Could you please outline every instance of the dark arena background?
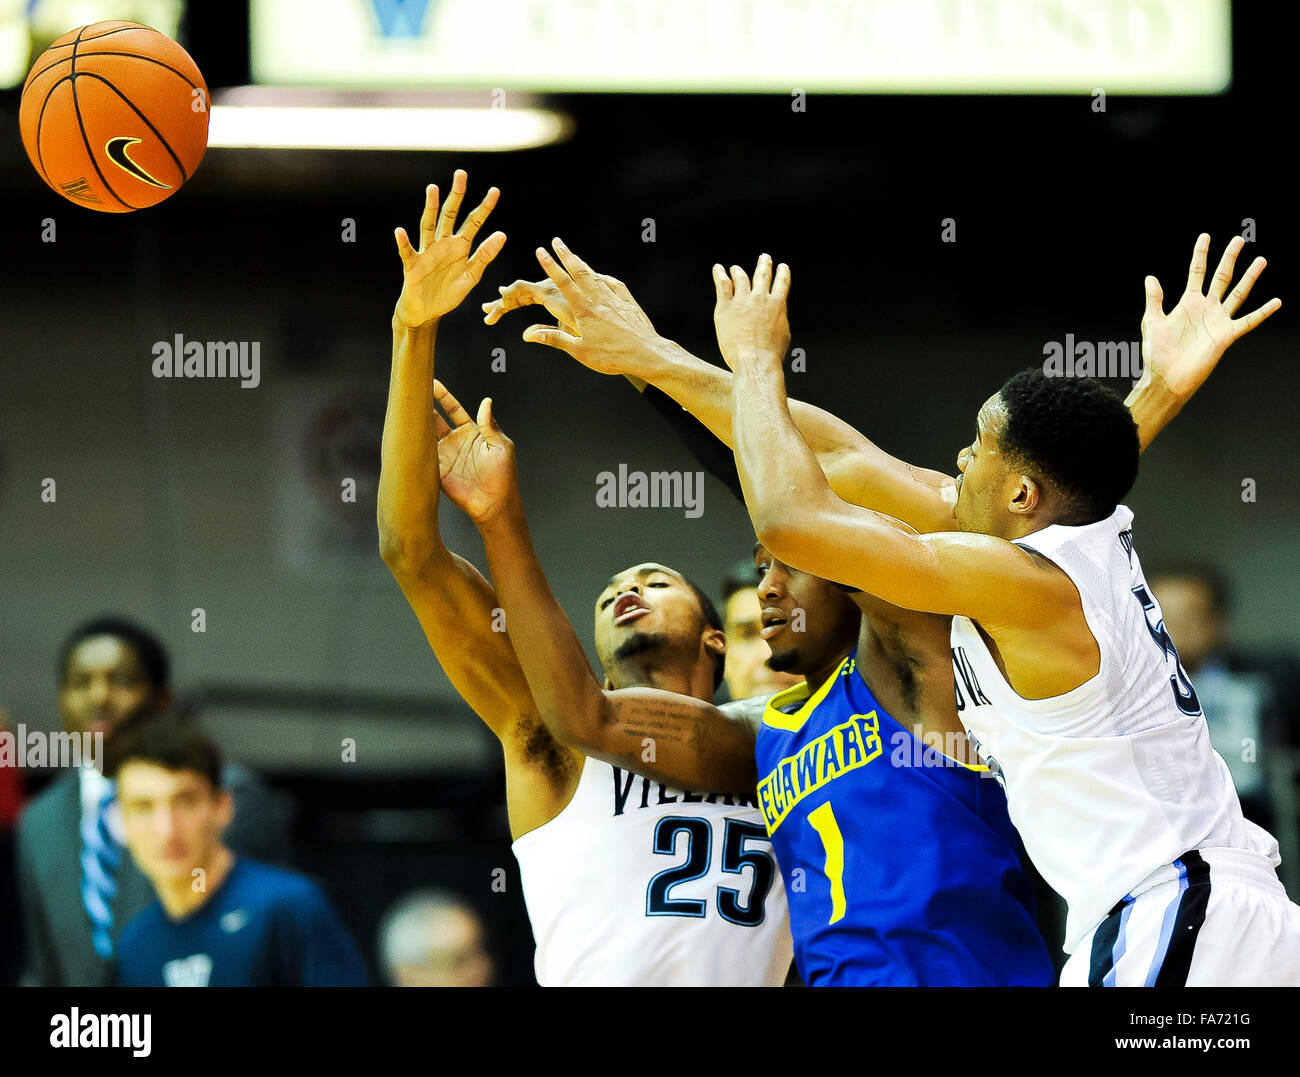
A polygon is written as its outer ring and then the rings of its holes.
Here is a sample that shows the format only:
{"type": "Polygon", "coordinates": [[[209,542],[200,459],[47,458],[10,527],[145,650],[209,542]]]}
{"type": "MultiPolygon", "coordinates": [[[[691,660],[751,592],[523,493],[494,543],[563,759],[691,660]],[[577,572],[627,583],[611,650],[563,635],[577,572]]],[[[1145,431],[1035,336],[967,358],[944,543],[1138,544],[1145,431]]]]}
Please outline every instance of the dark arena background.
{"type": "MultiPolygon", "coordinates": [[[[1147,273],[1177,302],[1197,234],[1212,235],[1211,269],[1234,234],[1270,263],[1246,307],[1280,296],[1283,309],[1232,350],[1143,460],[1130,504],[1147,575],[1221,575],[1228,597],[1205,668],[1227,666],[1254,695],[1208,717],[1250,815],[1279,837],[1288,892],[1300,893],[1297,786],[1300,776],[1300,495],[1296,487],[1300,229],[1295,211],[1295,13],[1291,6],[1208,0],[697,0],[324,0],[31,2],[0,12],[0,191],[4,252],[0,281],[0,714],[8,731],[59,730],[59,647],[82,622],[110,613],[145,625],[167,648],[179,710],[267,783],[290,826],[283,862],[320,883],[362,951],[374,983],[388,982],[378,942],[383,915],[412,890],[449,890],[480,920],[493,984],[533,985],[533,942],[507,826],[501,748],[449,684],[377,548],[376,496],[395,304],[403,280],[392,229],[416,233],[425,186],[468,170],[467,208],[495,184],[502,195],[486,229],[506,232],[506,247],[437,337],[437,374],[468,405],[489,394],[515,447],[533,538],[553,589],[594,659],[591,606],[611,573],[650,559],[682,568],[720,603],[722,580],[755,541],[745,508],[709,476],[698,509],[601,505],[602,472],[694,473],[700,468],[671,426],[621,377],[604,377],[520,335],[546,313],[530,309],[484,326],[479,306],[516,278],[541,279],[534,250],[558,236],[595,268],[623,280],[663,335],[717,364],[710,268],[772,256],[792,267],[790,395],[827,408],[897,456],[953,475],[981,404],[1007,376],[1084,341],[1136,359],[1147,273]],[[37,55],[68,28],[109,18],[145,22],[181,42],[211,89],[210,145],[196,174],[162,205],[128,214],[95,213],[51,192],[26,158],[17,125],[21,84],[37,55]],[[156,344],[240,341],[261,358],[257,381],[155,377],[156,344]]],[[[0,829],[0,983],[18,985],[28,965],[15,849],[19,814],[59,772],[27,765],[8,776],[0,829]]],[[[447,545],[487,570],[476,530],[447,503],[440,518],[447,545]]],[[[1043,887],[1041,923],[1059,965],[1062,908],[1043,887]]],[[[1123,396],[1137,369],[1105,379],[1123,396]]]]}

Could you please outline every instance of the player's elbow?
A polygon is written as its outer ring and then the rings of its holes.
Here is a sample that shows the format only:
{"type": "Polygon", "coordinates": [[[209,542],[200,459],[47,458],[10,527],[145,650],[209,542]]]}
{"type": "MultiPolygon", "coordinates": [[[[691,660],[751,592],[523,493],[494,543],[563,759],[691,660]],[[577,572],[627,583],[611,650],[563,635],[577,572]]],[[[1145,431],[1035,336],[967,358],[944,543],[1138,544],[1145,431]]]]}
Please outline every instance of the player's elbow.
{"type": "Polygon", "coordinates": [[[798,564],[804,557],[808,542],[807,529],[801,524],[787,517],[779,517],[763,514],[754,518],[756,537],[761,545],[776,559],[786,564],[798,564]]]}
{"type": "Polygon", "coordinates": [[[558,743],[583,753],[599,755],[612,749],[614,723],[613,703],[607,692],[600,690],[584,700],[571,699],[571,705],[556,709],[544,715],[545,722],[558,743]]]}
{"type": "Polygon", "coordinates": [[[426,572],[435,561],[438,553],[438,544],[425,537],[417,537],[396,528],[381,526],[379,530],[379,550],[381,558],[392,574],[397,577],[420,575],[426,572]]]}
{"type": "Polygon", "coordinates": [[[392,528],[386,526],[381,522],[379,529],[379,553],[384,564],[394,571],[409,558],[410,545],[399,532],[392,528]]]}

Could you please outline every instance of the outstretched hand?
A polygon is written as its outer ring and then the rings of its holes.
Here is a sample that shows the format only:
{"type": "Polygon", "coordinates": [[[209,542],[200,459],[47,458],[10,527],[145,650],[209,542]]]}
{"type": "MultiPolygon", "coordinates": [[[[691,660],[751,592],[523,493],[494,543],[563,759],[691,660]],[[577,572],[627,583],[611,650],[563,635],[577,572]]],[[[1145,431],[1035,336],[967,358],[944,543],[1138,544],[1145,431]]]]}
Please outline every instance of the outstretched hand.
{"type": "Polygon", "coordinates": [[[596,372],[608,374],[634,374],[637,358],[651,349],[659,337],[650,320],[621,280],[595,271],[557,239],[552,240],[559,262],[541,247],[535,253],[548,278],[537,282],[518,281],[502,288],[500,299],[483,305],[486,324],[494,324],[507,311],[531,305],[541,305],[556,319],[557,325],[532,324],[523,332],[523,340],[558,348],[596,372]]]}
{"type": "Polygon", "coordinates": [[[403,264],[404,283],[395,313],[396,319],[411,328],[429,324],[457,307],[481,278],[486,268],[502,249],[506,239],[504,232],[497,231],[484,240],[471,256],[473,241],[498,200],[499,190],[492,186],[484,199],[468,216],[460,229],[456,230],[456,219],[466,190],[467,174],[457,169],[446,201],[439,210],[439,191],[436,185],[427,186],[425,207],[420,224],[420,249],[416,251],[403,227],[395,229],[397,248],[403,264]]]}
{"type": "Polygon", "coordinates": [[[729,277],[720,264],[714,264],[713,272],[716,296],[714,320],[720,350],[725,362],[734,372],[740,362],[780,368],[791,341],[787,312],[787,300],[791,279],[789,267],[781,262],[774,275],[770,255],[762,254],[757,264],[752,283],[742,268],[732,265],[729,277]]]}
{"type": "Polygon", "coordinates": [[[1143,379],[1157,375],[1182,403],[1191,397],[1212,372],[1225,350],[1238,339],[1253,330],[1282,305],[1277,297],[1250,313],[1233,318],[1267,264],[1264,258],[1256,257],[1231,293],[1224,297],[1234,274],[1235,261],[1246,242],[1238,235],[1228,243],[1205,295],[1202,291],[1211,236],[1203,233],[1198,237],[1190,265],[1186,288],[1175,308],[1167,315],[1163,313],[1163,291],[1155,276],[1146,277],[1146,307],[1142,323],[1143,379]]]}
{"type": "Polygon", "coordinates": [[[513,444],[496,423],[490,398],[485,398],[480,405],[477,419],[473,419],[460,403],[440,381],[434,380],[434,391],[437,402],[447,414],[450,423],[435,411],[434,415],[438,441],[438,458],[441,490],[478,525],[495,516],[517,491],[517,478],[513,444]]]}

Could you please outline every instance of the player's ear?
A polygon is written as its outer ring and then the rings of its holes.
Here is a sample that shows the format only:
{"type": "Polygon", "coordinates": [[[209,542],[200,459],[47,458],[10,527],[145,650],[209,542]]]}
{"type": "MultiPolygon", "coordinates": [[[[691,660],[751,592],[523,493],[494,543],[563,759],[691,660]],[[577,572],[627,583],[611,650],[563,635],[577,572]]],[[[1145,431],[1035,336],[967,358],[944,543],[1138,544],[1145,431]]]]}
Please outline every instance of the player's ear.
{"type": "Polygon", "coordinates": [[[710,627],[706,627],[702,637],[703,647],[713,655],[725,656],[726,648],[726,637],[722,630],[710,627]]]}
{"type": "Polygon", "coordinates": [[[1041,505],[1043,492],[1041,484],[1031,477],[1023,474],[1013,475],[1015,482],[1008,505],[1008,511],[1018,515],[1026,515],[1031,513],[1041,505]]]}

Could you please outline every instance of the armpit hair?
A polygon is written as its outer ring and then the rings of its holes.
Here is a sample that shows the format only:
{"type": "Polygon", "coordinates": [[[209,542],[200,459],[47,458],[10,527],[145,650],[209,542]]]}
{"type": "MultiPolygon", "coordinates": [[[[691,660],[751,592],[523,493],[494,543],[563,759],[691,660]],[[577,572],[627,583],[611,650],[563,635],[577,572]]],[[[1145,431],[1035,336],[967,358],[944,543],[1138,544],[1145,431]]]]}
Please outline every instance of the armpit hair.
{"type": "Polygon", "coordinates": [[[574,754],[558,742],[542,720],[537,715],[521,715],[514,726],[512,738],[517,744],[523,762],[555,777],[569,776],[575,766],[574,754]]]}

